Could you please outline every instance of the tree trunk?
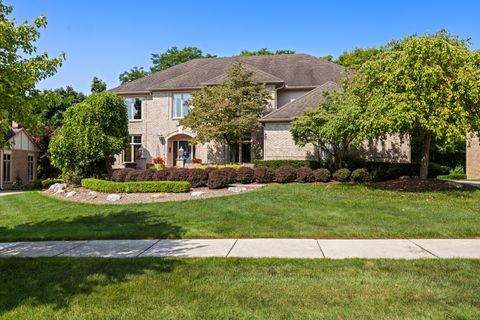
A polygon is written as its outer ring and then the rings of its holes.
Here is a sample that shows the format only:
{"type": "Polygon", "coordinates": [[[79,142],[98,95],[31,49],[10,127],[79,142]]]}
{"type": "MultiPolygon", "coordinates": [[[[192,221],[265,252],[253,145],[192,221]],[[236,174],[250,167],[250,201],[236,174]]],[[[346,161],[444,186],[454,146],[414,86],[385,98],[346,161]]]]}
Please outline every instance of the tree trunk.
{"type": "Polygon", "coordinates": [[[317,154],[315,154],[317,161],[321,161],[320,156],[321,158],[321,155],[320,142],[318,141],[316,146],[314,146],[315,148],[315,153],[317,154]]]}
{"type": "Polygon", "coordinates": [[[420,178],[423,179],[427,179],[428,177],[429,156],[430,147],[431,141],[431,134],[429,133],[425,133],[422,149],[422,154],[420,164],[420,178]]]}
{"type": "Polygon", "coordinates": [[[112,165],[111,161],[110,156],[106,156],[108,157],[105,157],[106,166],[108,177],[112,177],[113,170],[112,169],[112,165]]]}
{"type": "Polygon", "coordinates": [[[238,147],[238,157],[239,161],[237,162],[242,163],[242,144],[243,143],[239,142],[238,147]]]}

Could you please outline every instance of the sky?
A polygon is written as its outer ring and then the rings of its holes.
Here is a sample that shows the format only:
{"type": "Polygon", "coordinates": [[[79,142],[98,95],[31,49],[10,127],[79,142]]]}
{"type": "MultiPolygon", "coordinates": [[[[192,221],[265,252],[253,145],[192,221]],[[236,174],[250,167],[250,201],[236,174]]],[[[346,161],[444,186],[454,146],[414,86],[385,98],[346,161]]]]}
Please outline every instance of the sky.
{"type": "Polygon", "coordinates": [[[118,75],[122,72],[135,66],[149,68],[151,53],[161,53],[172,47],[196,46],[204,52],[222,56],[234,55],[245,49],[252,50],[267,48],[271,50],[288,49],[317,56],[332,55],[336,57],[343,52],[359,47],[380,46],[393,39],[398,39],[410,34],[433,33],[443,28],[462,38],[471,38],[473,49],[480,49],[480,1],[409,0],[399,1],[306,1],[262,0],[234,1],[184,0],[180,1],[140,0],[133,1],[119,0],[83,0],[79,1],[61,0],[2,0],[5,4],[14,6],[13,16],[19,21],[32,21],[41,14],[46,15],[48,22],[47,28],[41,31],[41,37],[37,43],[38,52],[48,52],[52,57],[64,52],[67,60],[54,76],[39,83],[38,88],[57,88],[71,85],[77,90],[89,94],[92,77],[97,76],[106,82],[109,89],[119,85],[118,75]]]}

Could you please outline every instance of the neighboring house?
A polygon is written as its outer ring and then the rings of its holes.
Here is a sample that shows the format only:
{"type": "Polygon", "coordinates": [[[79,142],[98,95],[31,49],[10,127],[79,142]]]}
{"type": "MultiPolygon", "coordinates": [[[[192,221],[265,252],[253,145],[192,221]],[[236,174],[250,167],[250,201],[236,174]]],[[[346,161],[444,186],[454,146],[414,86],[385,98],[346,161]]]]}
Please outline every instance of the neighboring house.
{"type": "MultiPolygon", "coordinates": [[[[215,163],[236,162],[227,146],[213,142],[191,146],[190,141],[196,133],[180,125],[180,121],[191,109],[186,103],[191,97],[191,93],[207,85],[217,85],[227,78],[229,69],[237,62],[241,60],[246,68],[253,72],[254,79],[260,83],[264,83],[271,94],[271,99],[264,112],[265,116],[258,120],[265,125],[241,144],[242,162],[251,162],[256,159],[313,159],[315,154],[313,146],[299,147],[294,144],[290,132],[290,121],[308,109],[313,108],[324,98],[324,92],[335,89],[346,72],[344,67],[306,54],[294,54],[290,55],[272,55],[245,57],[213,58],[195,59],[120,86],[109,91],[125,97],[128,107],[130,146],[116,159],[115,168],[133,165],[142,152],[149,163],[154,156],[165,158],[167,166],[175,165],[181,149],[185,150],[187,161],[197,157],[205,163],[215,163]]],[[[370,146],[370,154],[359,152],[366,160],[410,162],[410,146],[408,141],[401,143],[398,139],[392,138],[384,142],[370,146]],[[392,148],[401,152],[391,152],[392,148]],[[377,152],[372,155],[371,150],[377,152]]]]}
{"type": "Polygon", "coordinates": [[[15,124],[13,124],[11,129],[9,130],[4,138],[8,145],[8,146],[0,150],[0,189],[9,189],[13,187],[17,181],[21,180],[22,184],[33,184],[37,179],[37,161],[40,150],[36,144],[24,129],[15,124]]]}

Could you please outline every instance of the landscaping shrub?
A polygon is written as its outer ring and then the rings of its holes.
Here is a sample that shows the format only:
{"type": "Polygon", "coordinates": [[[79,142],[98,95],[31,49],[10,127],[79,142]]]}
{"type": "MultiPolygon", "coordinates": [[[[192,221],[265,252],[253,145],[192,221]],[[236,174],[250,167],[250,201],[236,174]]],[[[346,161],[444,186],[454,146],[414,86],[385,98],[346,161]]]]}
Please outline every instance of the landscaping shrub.
{"type": "Polygon", "coordinates": [[[453,169],[451,169],[448,175],[441,175],[437,176],[437,179],[442,180],[462,180],[466,179],[466,175],[464,169],[464,167],[460,165],[458,165],[453,169]]]}
{"type": "Polygon", "coordinates": [[[385,175],[386,179],[391,180],[397,179],[401,177],[402,176],[409,176],[408,171],[403,168],[398,166],[394,166],[386,170],[386,174],[385,175]]]}
{"type": "Polygon", "coordinates": [[[182,193],[190,191],[190,184],[185,181],[157,181],[135,182],[116,182],[104,180],[90,178],[88,179],[82,179],[81,183],[82,187],[96,191],[110,193],[132,193],[136,192],[140,193],[157,192],[182,193]]]}
{"type": "Polygon", "coordinates": [[[237,179],[237,170],[235,169],[226,167],[226,168],[219,169],[220,171],[224,171],[226,179],[226,183],[228,184],[232,184],[236,183],[237,179]]]}
{"type": "Polygon", "coordinates": [[[245,165],[241,164],[225,164],[223,165],[206,165],[198,166],[197,168],[209,170],[210,169],[219,169],[226,168],[239,169],[243,167],[245,167],[245,165]]]}
{"type": "Polygon", "coordinates": [[[302,167],[298,169],[297,170],[297,181],[303,183],[315,182],[315,177],[311,168],[307,167],[302,167]]]}
{"type": "Polygon", "coordinates": [[[214,170],[209,174],[208,179],[207,185],[209,189],[216,189],[225,188],[227,185],[227,174],[225,171],[221,170],[214,170]]]}
{"type": "Polygon", "coordinates": [[[345,168],[341,168],[343,169],[339,169],[333,173],[333,176],[334,180],[342,182],[348,182],[350,178],[351,173],[349,169],[345,168]]]}
{"type": "Polygon", "coordinates": [[[56,183],[63,183],[63,180],[61,179],[56,179],[48,178],[50,179],[45,179],[40,181],[42,190],[43,189],[47,189],[52,185],[56,183]]]}
{"type": "Polygon", "coordinates": [[[296,171],[296,169],[290,166],[284,166],[275,170],[275,180],[279,183],[286,183],[293,182],[295,181],[297,176],[296,171]]]}
{"type": "Polygon", "coordinates": [[[294,168],[308,167],[312,169],[316,169],[321,167],[321,163],[319,161],[307,160],[256,160],[254,161],[254,165],[255,167],[266,166],[275,169],[286,166],[290,166],[294,168]]]}
{"type": "Polygon", "coordinates": [[[254,179],[259,183],[269,183],[273,181],[275,176],[275,173],[273,169],[269,167],[263,166],[258,166],[260,167],[255,167],[254,172],[254,179]]]}
{"type": "Polygon", "coordinates": [[[387,180],[387,170],[383,167],[377,167],[370,172],[370,179],[376,181],[380,181],[387,180]]]}
{"type": "Polygon", "coordinates": [[[62,177],[64,181],[67,185],[70,185],[79,186],[83,177],[77,170],[72,170],[74,171],[68,171],[63,173],[62,177]]]}
{"type": "Polygon", "coordinates": [[[243,184],[249,184],[253,182],[254,180],[254,171],[252,168],[246,167],[242,167],[238,169],[237,174],[237,181],[243,184]]]}
{"type": "Polygon", "coordinates": [[[139,174],[140,172],[140,170],[132,169],[134,170],[131,170],[126,174],[124,182],[136,182],[139,174]]]}
{"type": "Polygon", "coordinates": [[[363,183],[369,179],[369,172],[364,168],[358,168],[360,169],[355,169],[351,174],[351,179],[355,182],[363,183]]]}
{"type": "Polygon", "coordinates": [[[193,168],[195,169],[189,169],[189,174],[187,180],[191,185],[194,188],[206,186],[208,182],[209,175],[207,171],[202,169],[197,169],[193,168]]]}
{"type": "Polygon", "coordinates": [[[112,175],[112,181],[119,182],[124,182],[128,173],[133,170],[136,170],[132,168],[125,168],[123,169],[115,170],[112,175]]]}
{"type": "Polygon", "coordinates": [[[331,177],[331,173],[328,169],[324,168],[320,168],[313,171],[314,177],[315,177],[315,181],[320,182],[326,182],[330,181],[331,177]]]}
{"type": "Polygon", "coordinates": [[[155,171],[150,169],[146,169],[144,170],[139,170],[137,177],[137,181],[153,181],[153,176],[155,172],[155,171]]]}
{"type": "Polygon", "coordinates": [[[192,161],[192,163],[197,164],[201,164],[202,163],[202,159],[197,158],[193,158],[192,161]]]}
{"type": "Polygon", "coordinates": [[[166,169],[170,171],[170,172],[168,176],[168,181],[187,181],[189,174],[189,169],[183,168],[172,168],[170,169],[166,169]]]}
{"type": "Polygon", "coordinates": [[[153,178],[154,181],[168,181],[169,176],[171,172],[171,169],[169,168],[165,168],[159,170],[154,173],[153,178]]]}

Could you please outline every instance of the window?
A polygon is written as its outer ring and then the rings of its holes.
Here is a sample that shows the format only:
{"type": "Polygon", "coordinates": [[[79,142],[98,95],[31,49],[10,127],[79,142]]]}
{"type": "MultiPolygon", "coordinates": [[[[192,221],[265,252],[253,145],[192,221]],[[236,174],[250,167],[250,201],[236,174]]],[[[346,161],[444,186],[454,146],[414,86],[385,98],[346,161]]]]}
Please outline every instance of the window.
{"type": "Polygon", "coordinates": [[[3,182],[11,182],[11,154],[7,153],[4,153],[3,158],[3,182]]]}
{"type": "Polygon", "coordinates": [[[141,107],[142,103],[142,99],[140,98],[125,98],[125,101],[127,105],[127,109],[128,119],[131,120],[141,120],[142,118],[142,109],[141,107]]]}
{"type": "Polygon", "coordinates": [[[135,162],[138,157],[140,157],[140,152],[139,150],[142,145],[142,136],[140,135],[131,135],[130,137],[131,141],[130,142],[130,146],[125,149],[124,154],[124,162],[135,162]]]}
{"type": "Polygon", "coordinates": [[[28,174],[27,172],[28,177],[28,181],[33,181],[34,179],[34,171],[35,167],[34,160],[34,156],[32,155],[28,155],[27,162],[27,166],[28,174]]]}
{"type": "Polygon", "coordinates": [[[191,98],[191,94],[189,93],[182,93],[180,94],[174,94],[173,97],[173,118],[176,119],[185,117],[188,113],[190,109],[190,107],[188,103],[191,98]]]}

